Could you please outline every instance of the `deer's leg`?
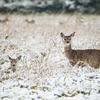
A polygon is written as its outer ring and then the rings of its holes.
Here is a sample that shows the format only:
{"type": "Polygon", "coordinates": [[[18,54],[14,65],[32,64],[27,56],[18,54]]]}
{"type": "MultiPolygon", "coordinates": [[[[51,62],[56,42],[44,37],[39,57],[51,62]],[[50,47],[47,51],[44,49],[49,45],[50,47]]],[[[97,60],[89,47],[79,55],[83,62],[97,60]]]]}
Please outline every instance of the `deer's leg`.
{"type": "Polygon", "coordinates": [[[76,64],[76,62],[72,60],[69,61],[72,66],[75,66],[76,64]]]}

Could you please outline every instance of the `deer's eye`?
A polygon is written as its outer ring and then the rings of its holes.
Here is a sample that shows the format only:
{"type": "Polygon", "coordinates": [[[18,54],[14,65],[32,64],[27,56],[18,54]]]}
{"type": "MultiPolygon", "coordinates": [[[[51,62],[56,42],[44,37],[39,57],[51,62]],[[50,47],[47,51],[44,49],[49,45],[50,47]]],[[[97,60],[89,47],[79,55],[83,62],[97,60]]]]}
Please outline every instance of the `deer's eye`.
{"type": "Polygon", "coordinates": [[[71,40],[70,38],[69,40],[71,40]]]}
{"type": "Polygon", "coordinates": [[[67,40],[65,39],[64,39],[65,41],[67,40]]]}

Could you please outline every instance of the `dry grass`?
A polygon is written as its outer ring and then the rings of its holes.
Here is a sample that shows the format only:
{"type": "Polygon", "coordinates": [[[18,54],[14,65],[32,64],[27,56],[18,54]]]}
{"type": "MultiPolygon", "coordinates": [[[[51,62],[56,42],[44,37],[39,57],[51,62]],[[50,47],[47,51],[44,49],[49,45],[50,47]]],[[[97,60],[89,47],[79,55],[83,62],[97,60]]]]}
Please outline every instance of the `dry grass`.
{"type": "MultiPolygon", "coordinates": [[[[49,15],[43,14],[45,15],[36,16],[38,15],[9,15],[9,17],[7,16],[9,20],[10,21],[8,21],[4,23],[0,23],[0,40],[1,56],[2,54],[1,58],[3,58],[12,53],[16,52],[25,51],[25,49],[27,54],[29,48],[29,50],[30,54],[34,52],[30,52],[30,49],[33,49],[39,52],[43,49],[44,54],[45,53],[47,52],[47,48],[46,47],[46,51],[43,46],[40,51],[40,45],[43,45],[49,47],[48,49],[52,47],[50,46],[56,45],[55,44],[60,46],[61,48],[62,46],[62,45],[60,37],[60,32],[63,32],[68,35],[74,31],[76,32],[75,38],[74,38],[72,47],[78,49],[82,49],[93,48],[100,49],[100,41],[99,43],[100,35],[100,25],[99,20],[100,22],[100,16],[98,15],[83,15],[79,14],[75,15],[49,15]],[[28,23],[24,20],[28,20],[33,20],[36,22],[32,23],[28,23]],[[33,38],[33,42],[32,43],[31,38],[33,38]],[[37,40],[39,41],[34,41],[37,40]]],[[[7,17],[5,15],[0,15],[2,20],[7,17]]]]}
{"type": "MultiPolygon", "coordinates": [[[[82,49],[93,48],[100,49],[100,41],[99,43],[100,35],[100,25],[99,20],[100,22],[100,16],[96,15],[83,15],[79,14],[75,15],[48,15],[44,14],[44,15],[37,16],[39,15],[11,15],[7,16],[7,17],[10,20],[4,23],[0,23],[0,44],[1,52],[0,50],[1,56],[1,58],[0,59],[7,58],[7,55],[9,55],[13,56],[14,54],[17,56],[20,54],[24,55],[23,56],[23,60],[25,59],[24,63],[26,63],[25,67],[28,63],[33,66],[38,66],[47,65],[47,60],[51,58],[49,58],[49,53],[53,53],[53,49],[56,48],[57,52],[61,52],[59,54],[59,56],[63,54],[63,47],[61,39],[59,34],[61,33],[59,32],[63,32],[68,35],[74,31],[76,32],[75,38],[73,40],[73,45],[72,43],[73,48],[78,49],[82,49]],[[28,20],[34,20],[34,23],[29,23],[25,21],[28,20]]],[[[3,19],[6,18],[6,16],[4,15],[0,15],[2,20],[3,19]]]]}

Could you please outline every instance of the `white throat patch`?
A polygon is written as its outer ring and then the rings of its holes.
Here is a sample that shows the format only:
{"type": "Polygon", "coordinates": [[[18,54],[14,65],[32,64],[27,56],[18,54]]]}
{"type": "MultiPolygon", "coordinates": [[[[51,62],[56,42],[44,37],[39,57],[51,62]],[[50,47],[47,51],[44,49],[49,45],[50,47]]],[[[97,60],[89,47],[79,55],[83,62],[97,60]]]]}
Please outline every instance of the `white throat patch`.
{"type": "Polygon", "coordinates": [[[69,47],[69,45],[71,44],[67,43],[63,46],[65,47],[69,47]]]}

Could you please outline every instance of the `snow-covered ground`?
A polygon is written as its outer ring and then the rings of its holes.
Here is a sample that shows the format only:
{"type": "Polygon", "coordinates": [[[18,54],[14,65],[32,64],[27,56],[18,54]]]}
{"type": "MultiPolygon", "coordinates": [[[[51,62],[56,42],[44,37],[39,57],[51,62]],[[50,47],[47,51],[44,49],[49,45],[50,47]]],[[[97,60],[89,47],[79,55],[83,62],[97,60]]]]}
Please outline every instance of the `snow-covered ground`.
{"type": "MultiPolygon", "coordinates": [[[[5,22],[4,23],[0,22],[0,99],[3,100],[100,100],[100,68],[98,69],[91,68],[89,65],[83,67],[75,65],[76,66],[71,66],[68,61],[65,57],[63,51],[63,44],[60,36],[60,32],[64,32],[67,35],[71,34],[75,30],[76,34],[72,41],[72,47],[75,49],[82,49],[93,48],[100,49],[100,16],[95,15],[93,15],[58,15],[35,14],[37,15],[7,15],[9,21],[5,22]],[[13,58],[20,56],[18,55],[22,55],[22,57],[17,66],[16,72],[13,72],[10,68],[10,63],[8,57],[8,55],[13,58]],[[34,20],[34,24],[26,21],[27,20],[31,21],[34,20]]],[[[6,16],[4,15],[0,15],[0,20],[4,20],[6,16]]]]}

